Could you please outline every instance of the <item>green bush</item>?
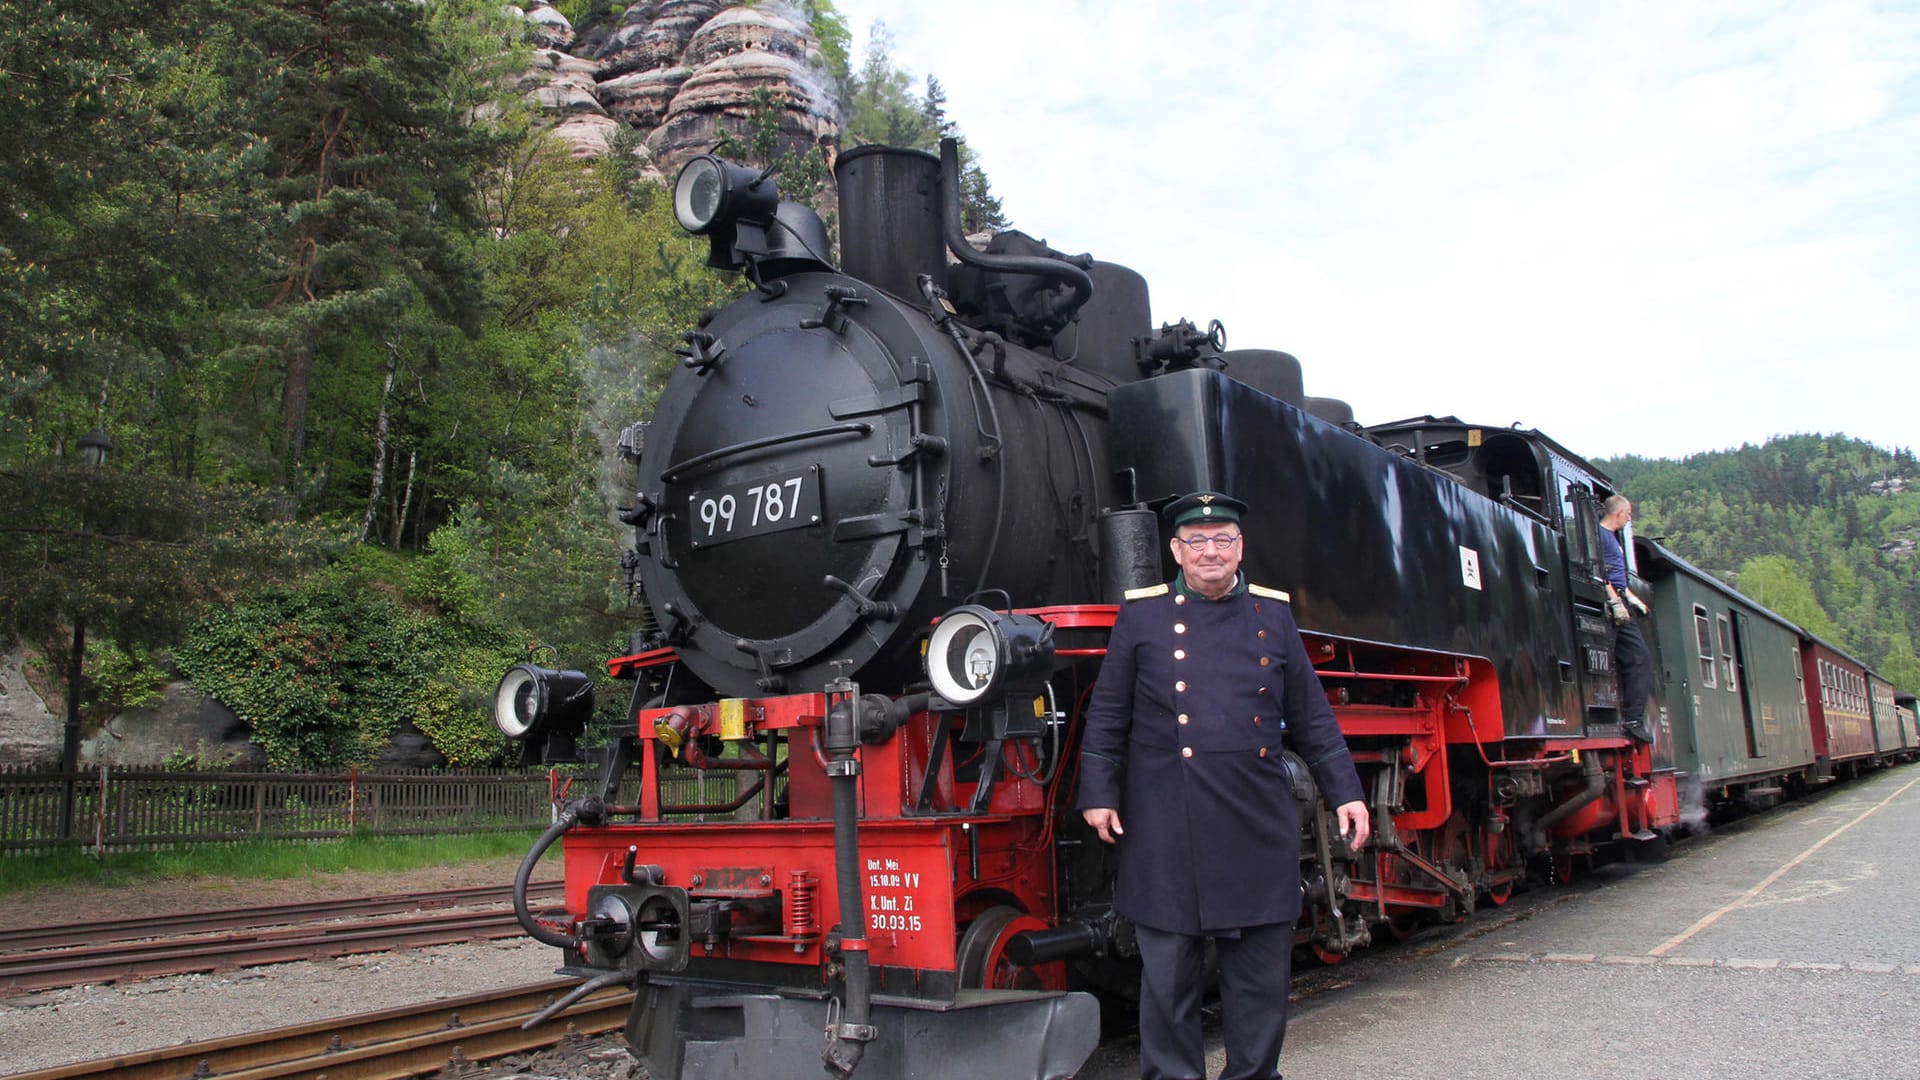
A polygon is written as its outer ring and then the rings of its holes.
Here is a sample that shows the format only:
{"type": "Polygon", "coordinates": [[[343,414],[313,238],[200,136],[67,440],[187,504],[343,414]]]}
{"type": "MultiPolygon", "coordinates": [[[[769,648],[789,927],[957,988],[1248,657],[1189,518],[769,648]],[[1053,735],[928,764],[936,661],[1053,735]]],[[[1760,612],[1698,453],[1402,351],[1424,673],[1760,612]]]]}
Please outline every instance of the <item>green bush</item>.
{"type": "Polygon", "coordinates": [[[412,610],[390,595],[398,564],[364,559],[338,567],[301,590],[264,593],[234,605],[196,627],[173,659],[197,690],[225,703],[246,722],[274,768],[332,769],[367,763],[387,744],[402,719],[409,719],[455,767],[479,767],[500,762],[507,748],[490,715],[493,694],[503,670],[525,657],[521,641],[512,633],[448,608],[460,608],[462,538],[445,528],[435,535],[435,554],[414,562],[413,567],[442,557],[441,567],[407,575],[410,585],[429,584],[434,595],[414,595],[434,609],[430,614],[412,610]]]}
{"type": "Polygon", "coordinates": [[[492,722],[491,711],[494,692],[504,670],[521,659],[520,651],[507,645],[503,636],[494,643],[456,646],[443,650],[434,675],[422,689],[414,722],[452,766],[472,768],[499,764],[507,748],[506,740],[492,722]]]}
{"type": "Polygon", "coordinates": [[[169,752],[162,760],[160,769],[167,772],[220,772],[231,768],[241,757],[239,751],[228,751],[209,746],[203,739],[194,750],[177,748],[169,752]]]}
{"type": "Polygon", "coordinates": [[[356,591],[386,590],[398,591],[408,576],[411,563],[406,556],[378,544],[351,544],[312,579],[312,583],[322,583],[356,591]]]}
{"type": "Polygon", "coordinates": [[[408,597],[433,604],[446,614],[463,619],[472,619],[480,614],[484,593],[483,581],[471,568],[476,557],[471,536],[455,524],[448,524],[435,529],[428,539],[428,553],[411,561],[406,572],[405,580],[408,597]]]}
{"type": "Polygon", "coordinates": [[[225,703],[250,725],[253,741],[264,749],[272,767],[290,769],[330,769],[365,763],[388,742],[402,717],[413,711],[426,678],[430,650],[422,647],[422,627],[432,623],[405,614],[391,599],[333,584],[323,584],[297,591],[273,591],[233,605],[197,626],[174,660],[198,690],[225,703]]]}
{"type": "Polygon", "coordinates": [[[126,710],[154,705],[162,701],[164,689],[169,680],[168,675],[157,666],[145,647],[136,645],[129,651],[112,642],[96,643],[90,649],[86,664],[86,678],[92,692],[86,699],[88,712],[97,715],[111,716],[126,710]]]}

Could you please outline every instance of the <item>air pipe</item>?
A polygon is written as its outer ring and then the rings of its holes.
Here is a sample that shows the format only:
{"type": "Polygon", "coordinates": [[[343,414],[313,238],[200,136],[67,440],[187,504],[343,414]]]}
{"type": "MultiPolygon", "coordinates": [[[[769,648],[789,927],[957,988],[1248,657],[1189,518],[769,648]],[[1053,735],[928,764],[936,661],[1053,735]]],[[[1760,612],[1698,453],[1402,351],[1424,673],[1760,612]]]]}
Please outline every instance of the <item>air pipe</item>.
{"type": "Polygon", "coordinates": [[[528,902],[527,891],[534,868],[549,847],[583,818],[601,816],[598,798],[590,798],[571,801],[562,809],[554,822],[538,839],[522,862],[516,874],[513,889],[513,907],[518,922],[530,937],[543,944],[570,950],[580,946],[580,939],[573,934],[555,930],[540,922],[531,912],[528,902]]]}
{"type": "Polygon", "coordinates": [[[1587,785],[1578,793],[1556,806],[1535,823],[1536,843],[1547,843],[1554,826],[1597,799],[1605,790],[1605,778],[1598,755],[1588,754],[1583,761],[1583,770],[1587,785]]]}
{"type": "Polygon", "coordinates": [[[990,254],[977,251],[967,241],[961,226],[957,143],[951,138],[941,140],[941,180],[943,187],[942,211],[943,241],[961,262],[987,270],[1037,276],[1055,280],[1070,286],[1074,292],[1072,299],[1055,305],[1057,311],[1072,312],[1093,296],[1094,286],[1090,275],[1081,267],[1056,259],[1043,257],[990,254]]]}
{"type": "Polygon", "coordinates": [[[860,744],[860,703],[857,685],[842,677],[825,686],[829,699],[840,699],[827,712],[823,743],[827,759],[825,773],[831,778],[837,888],[840,917],[840,948],[844,970],[845,992],[838,1023],[827,1027],[828,1045],[821,1055],[829,1073],[844,1080],[855,1074],[867,1045],[878,1035],[871,1022],[871,979],[858,839],[858,786],[861,765],[854,755],[860,744]]]}

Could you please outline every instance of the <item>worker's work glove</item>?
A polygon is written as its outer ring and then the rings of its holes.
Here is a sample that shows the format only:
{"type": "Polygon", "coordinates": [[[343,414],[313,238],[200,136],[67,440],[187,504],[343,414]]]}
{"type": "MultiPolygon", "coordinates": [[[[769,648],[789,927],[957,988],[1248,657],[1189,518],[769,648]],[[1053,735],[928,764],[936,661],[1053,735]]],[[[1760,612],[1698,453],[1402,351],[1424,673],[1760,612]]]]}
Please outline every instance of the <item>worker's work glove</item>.
{"type": "Polygon", "coordinates": [[[1606,600],[1606,608],[1609,616],[1616,625],[1626,625],[1631,622],[1631,616],[1625,604],[1617,596],[1606,600]]]}
{"type": "Polygon", "coordinates": [[[1626,602],[1634,615],[1644,617],[1650,613],[1648,606],[1636,595],[1629,593],[1626,597],[1626,602]]]}

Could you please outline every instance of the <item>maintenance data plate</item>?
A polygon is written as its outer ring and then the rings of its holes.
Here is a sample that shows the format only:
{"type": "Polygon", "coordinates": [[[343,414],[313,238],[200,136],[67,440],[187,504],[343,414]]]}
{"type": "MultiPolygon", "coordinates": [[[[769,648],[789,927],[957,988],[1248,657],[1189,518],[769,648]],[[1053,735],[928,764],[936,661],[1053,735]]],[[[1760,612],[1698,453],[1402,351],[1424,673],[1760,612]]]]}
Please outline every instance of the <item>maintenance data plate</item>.
{"type": "Polygon", "coordinates": [[[732,485],[693,492],[689,497],[691,545],[698,548],[819,523],[822,511],[820,467],[816,465],[732,485]]]}

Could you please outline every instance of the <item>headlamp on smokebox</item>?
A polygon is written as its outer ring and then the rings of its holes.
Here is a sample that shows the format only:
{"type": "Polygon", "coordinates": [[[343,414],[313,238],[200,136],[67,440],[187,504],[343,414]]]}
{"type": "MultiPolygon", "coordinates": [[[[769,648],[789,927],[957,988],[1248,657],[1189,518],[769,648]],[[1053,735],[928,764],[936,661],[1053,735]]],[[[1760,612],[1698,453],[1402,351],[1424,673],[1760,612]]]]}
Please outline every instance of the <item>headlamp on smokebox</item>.
{"type": "Polygon", "coordinates": [[[496,727],[519,747],[523,760],[548,763],[578,760],[577,741],[593,711],[594,691],[591,679],[584,672],[549,669],[527,663],[508,668],[496,690],[493,713],[496,727]]]}
{"type": "Polygon", "coordinates": [[[968,711],[967,729],[963,737],[970,741],[1039,736],[1046,711],[1044,696],[1054,657],[1053,624],[1033,616],[997,611],[978,605],[962,605],[940,618],[926,645],[922,660],[936,698],[931,707],[939,711],[968,711]]]}
{"type": "Polygon", "coordinates": [[[730,162],[710,154],[695,157],[683,166],[674,183],[674,209],[679,224],[690,234],[707,237],[711,245],[707,266],[735,271],[754,265],[763,276],[812,269],[832,269],[827,255],[831,247],[824,224],[809,206],[781,198],[770,171],[730,162]]]}
{"type": "Polygon", "coordinates": [[[767,248],[766,229],[773,221],[780,202],[776,184],[765,172],[708,154],[695,157],[680,170],[674,185],[674,210],[680,226],[693,235],[709,237],[711,248],[708,266],[721,269],[740,269],[748,260],[746,256],[764,254],[767,248]]]}

